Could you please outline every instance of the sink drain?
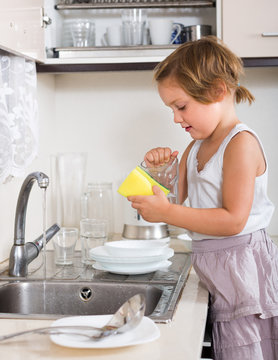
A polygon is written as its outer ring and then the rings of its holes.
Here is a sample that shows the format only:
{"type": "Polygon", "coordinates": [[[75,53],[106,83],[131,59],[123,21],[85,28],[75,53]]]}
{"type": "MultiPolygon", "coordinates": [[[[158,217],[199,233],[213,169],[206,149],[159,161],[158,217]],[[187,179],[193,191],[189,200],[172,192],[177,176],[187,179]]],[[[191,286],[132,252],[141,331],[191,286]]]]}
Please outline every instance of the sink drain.
{"type": "Polygon", "coordinates": [[[81,300],[85,301],[85,302],[90,300],[91,299],[93,294],[92,289],[89,288],[89,287],[85,287],[81,289],[79,295],[81,299],[81,300]]]}

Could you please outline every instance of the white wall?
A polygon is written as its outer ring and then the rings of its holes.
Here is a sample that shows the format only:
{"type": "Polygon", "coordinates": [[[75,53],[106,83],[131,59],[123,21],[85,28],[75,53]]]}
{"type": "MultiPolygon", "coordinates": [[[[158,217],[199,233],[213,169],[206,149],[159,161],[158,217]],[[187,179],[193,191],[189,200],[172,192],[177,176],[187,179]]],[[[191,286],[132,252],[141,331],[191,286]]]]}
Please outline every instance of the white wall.
{"type": "MultiPolygon", "coordinates": [[[[123,221],[122,215],[123,199],[115,192],[122,178],[139,163],[148,149],[154,146],[169,146],[182,152],[190,140],[181,128],[173,123],[171,111],[164,106],[159,97],[152,79],[152,72],[115,72],[66,74],[56,75],[38,74],[38,94],[40,114],[40,143],[39,156],[25,173],[37,170],[43,171],[50,175],[49,156],[58,152],[75,151],[88,152],[87,181],[112,181],[115,195],[115,215],[116,231],[121,233],[123,221]]],[[[269,186],[269,196],[276,205],[278,204],[278,189],[276,185],[278,177],[278,165],[276,161],[278,124],[277,118],[278,108],[278,68],[246,68],[246,78],[241,81],[252,91],[256,98],[256,103],[250,107],[246,104],[238,106],[238,114],[241,120],[257,131],[264,143],[269,162],[270,171],[269,186]]],[[[0,186],[0,196],[2,207],[0,220],[1,232],[0,260],[7,257],[12,244],[15,208],[17,195],[23,179],[16,179],[11,183],[0,186]]],[[[41,232],[41,193],[35,184],[30,197],[27,215],[27,240],[31,240],[41,232]]],[[[275,213],[269,228],[269,234],[278,235],[277,211],[275,213]]],[[[51,218],[50,206],[47,217],[51,218]]]]}
{"type": "MultiPolygon", "coordinates": [[[[48,167],[44,159],[48,156],[45,153],[47,145],[51,143],[51,131],[53,131],[53,126],[55,122],[55,118],[50,114],[53,114],[55,110],[55,80],[54,76],[46,76],[43,80],[38,82],[39,109],[40,111],[40,145],[38,158],[33,163],[26,171],[26,175],[33,171],[41,170],[47,173],[48,167]]],[[[9,252],[13,243],[14,231],[14,222],[16,206],[18,194],[24,178],[17,178],[6,184],[0,184],[0,202],[1,206],[0,225],[1,232],[0,243],[0,261],[5,259],[9,256],[9,252]]],[[[34,240],[42,231],[42,194],[39,190],[38,186],[34,185],[29,200],[29,205],[27,211],[26,234],[27,241],[34,240]]]]}

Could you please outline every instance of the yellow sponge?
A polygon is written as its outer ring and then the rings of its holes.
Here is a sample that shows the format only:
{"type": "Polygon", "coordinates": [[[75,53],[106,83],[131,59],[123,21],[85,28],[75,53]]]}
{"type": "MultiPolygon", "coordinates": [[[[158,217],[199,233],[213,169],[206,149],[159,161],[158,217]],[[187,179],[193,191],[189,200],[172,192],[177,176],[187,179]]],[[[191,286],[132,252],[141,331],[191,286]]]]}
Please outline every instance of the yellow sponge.
{"type": "Polygon", "coordinates": [[[135,195],[153,195],[152,186],[156,185],[160,187],[166,195],[171,191],[160,184],[155,180],[146,172],[141,168],[138,165],[127,177],[124,181],[119,187],[118,192],[125,197],[135,195]]]}

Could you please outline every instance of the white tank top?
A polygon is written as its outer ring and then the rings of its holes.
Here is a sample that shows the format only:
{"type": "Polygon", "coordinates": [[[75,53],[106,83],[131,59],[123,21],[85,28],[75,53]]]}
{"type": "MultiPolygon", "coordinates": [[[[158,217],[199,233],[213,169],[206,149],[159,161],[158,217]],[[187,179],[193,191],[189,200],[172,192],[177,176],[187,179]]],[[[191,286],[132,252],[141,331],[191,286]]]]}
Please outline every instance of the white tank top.
{"type": "MultiPolygon", "coordinates": [[[[220,145],[216,153],[211,157],[202,170],[198,172],[197,167],[198,165],[197,156],[202,140],[196,140],[189,153],[187,160],[188,197],[191,208],[222,208],[222,184],[223,178],[222,174],[224,153],[227,145],[236,134],[242,131],[248,131],[256,137],[261,147],[265,158],[266,168],[265,172],[256,178],[255,183],[253,204],[246,224],[242,232],[236,235],[241,235],[253,232],[260,229],[265,228],[269,225],[274,209],[274,205],[269,199],[267,195],[268,167],[266,156],[261,142],[255,132],[247,126],[243,124],[237,124],[230,132],[220,145]]],[[[193,240],[198,240],[214,238],[222,238],[219,236],[208,235],[192,232],[188,232],[193,240]]]]}

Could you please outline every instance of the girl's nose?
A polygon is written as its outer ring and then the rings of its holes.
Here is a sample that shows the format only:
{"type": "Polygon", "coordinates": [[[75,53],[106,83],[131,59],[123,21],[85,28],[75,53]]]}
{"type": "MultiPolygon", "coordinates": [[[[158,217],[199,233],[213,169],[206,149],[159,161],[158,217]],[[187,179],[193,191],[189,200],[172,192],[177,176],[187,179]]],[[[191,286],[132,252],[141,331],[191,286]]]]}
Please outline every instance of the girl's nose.
{"type": "Polygon", "coordinates": [[[178,112],[174,112],[174,122],[178,124],[183,122],[183,119],[182,118],[178,112]]]}

